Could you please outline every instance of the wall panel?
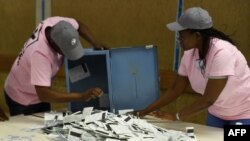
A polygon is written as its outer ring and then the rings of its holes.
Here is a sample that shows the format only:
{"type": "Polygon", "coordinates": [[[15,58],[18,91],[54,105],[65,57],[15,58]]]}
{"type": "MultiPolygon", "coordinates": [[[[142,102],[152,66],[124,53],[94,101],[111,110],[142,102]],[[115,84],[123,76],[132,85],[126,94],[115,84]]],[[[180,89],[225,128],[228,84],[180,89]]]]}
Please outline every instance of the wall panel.
{"type": "MultiPolygon", "coordinates": [[[[76,0],[72,1],[64,0],[52,0],[52,15],[68,16],[73,17],[85,22],[99,39],[111,47],[117,47],[130,45],[147,44],[156,44],[158,47],[160,69],[172,70],[174,39],[174,33],[165,28],[165,24],[174,21],[176,16],[176,12],[177,0],[101,0],[76,0]]],[[[248,19],[250,18],[250,0],[237,0],[239,1],[231,0],[186,0],[184,3],[184,8],[195,6],[200,6],[208,10],[213,18],[215,27],[223,31],[227,34],[232,34],[232,37],[238,42],[240,50],[242,50],[248,60],[250,61],[249,49],[250,45],[249,35],[250,27],[250,23],[248,19]]],[[[84,43],[85,47],[90,45],[84,43]]]]}
{"type": "Polygon", "coordinates": [[[1,30],[0,37],[0,53],[3,54],[18,54],[24,43],[28,38],[31,34],[34,29],[35,25],[35,0],[0,0],[0,32],[1,30]]]}

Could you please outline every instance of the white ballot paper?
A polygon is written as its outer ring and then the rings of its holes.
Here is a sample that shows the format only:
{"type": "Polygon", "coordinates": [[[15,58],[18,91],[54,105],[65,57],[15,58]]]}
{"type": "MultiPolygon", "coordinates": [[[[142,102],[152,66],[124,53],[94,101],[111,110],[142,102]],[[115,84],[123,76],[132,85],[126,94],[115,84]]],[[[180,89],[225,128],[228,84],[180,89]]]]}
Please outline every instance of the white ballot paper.
{"type": "Polygon", "coordinates": [[[69,77],[71,82],[73,83],[88,77],[90,76],[90,74],[87,64],[81,64],[83,65],[79,65],[73,68],[69,69],[69,77]]]}
{"type": "Polygon", "coordinates": [[[63,121],[63,114],[58,112],[51,112],[49,113],[44,113],[44,120],[45,126],[50,126],[62,123],[63,121]]]}
{"type": "Polygon", "coordinates": [[[107,112],[106,111],[102,111],[104,112],[97,113],[90,115],[86,116],[85,118],[85,122],[86,124],[89,123],[96,121],[101,120],[106,118],[107,112]]]}
{"type": "MultiPolygon", "coordinates": [[[[56,123],[52,130],[43,130],[45,131],[49,131],[59,136],[64,139],[64,138],[68,141],[197,141],[196,137],[194,133],[194,127],[187,127],[185,132],[168,129],[163,128],[155,126],[143,119],[139,119],[139,118],[132,115],[117,115],[113,113],[106,111],[97,110],[92,107],[87,107],[80,111],[69,115],[65,115],[63,119],[64,120],[63,124],[58,125],[58,127],[56,123]]],[[[46,117],[46,120],[52,121],[56,121],[54,116],[50,115],[46,117]]],[[[125,111],[131,111],[131,109],[126,109],[120,113],[128,113],[125,111]]]]}
{"type": "Polygon", "coordinates": [[[84,120],[86,116],[91,115],[92,110],[93,112],[93,107],[87,107],[85,108],[84,108],[82,113],[82,117],[84,120]]]}
{"type": "Polygon", "coordinates": [[[135,110],[133,109],[125,109],[121,110],[118,110],[118,114],[123,115],[121,114],[126,114],[130,112],[133,112],[135,110]]]}
{"type": "Polygon", "coordinates": [[[105,108],[109,107],[110,103],[109,105],[109,94],[105,93],[99,98],[99,107],[105,108]]]}
{"type": "Polygon", "coordinates": [[[71,141],[81,141],[83,131],[75,128],[72,128],[69,130],[68,139],[66,140],[71,141]]]}

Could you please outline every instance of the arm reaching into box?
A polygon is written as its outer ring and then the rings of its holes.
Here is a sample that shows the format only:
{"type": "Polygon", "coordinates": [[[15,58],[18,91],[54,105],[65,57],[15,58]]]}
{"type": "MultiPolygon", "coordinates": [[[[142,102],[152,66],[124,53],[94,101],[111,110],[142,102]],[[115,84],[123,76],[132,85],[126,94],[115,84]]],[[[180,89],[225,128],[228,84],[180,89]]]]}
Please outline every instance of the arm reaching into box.
{"type": "Polygon", "coordinates": [[[73,92],[69,94],[61,92],[60,92],[50,89],[50,87],[39,86],[35,86],[37,94],[38,94],[40,100],[44,102],[63,102],[80,101],[89,101],[89,100],[98,98],[103,95],[103,91],[99,88],[93,88],[81,93],[73,92]]]}
{"type": "Polygon", "coordinates": [[[187,86],[188,86],[189,82],[188,78],[183,76],[178,75],[176,80],[173,86],[168,90],[156,101],[143,110],[134,112],[134,116],[135,115],[142,117],[162,107],[170,103],[179,97],[187,86]]]}
{"type": "Polygon", "coordinates": [[[108,47],[104,45],[95,39],[92,33],[87,26],[88,25],[86,25],[83,23],[79,21],[77,21],[79,25],[79,29],[78,30],[81,37],[82,37],[92,45],[96,48],[94,49],[101,50],[108,49],[108,47]]]}

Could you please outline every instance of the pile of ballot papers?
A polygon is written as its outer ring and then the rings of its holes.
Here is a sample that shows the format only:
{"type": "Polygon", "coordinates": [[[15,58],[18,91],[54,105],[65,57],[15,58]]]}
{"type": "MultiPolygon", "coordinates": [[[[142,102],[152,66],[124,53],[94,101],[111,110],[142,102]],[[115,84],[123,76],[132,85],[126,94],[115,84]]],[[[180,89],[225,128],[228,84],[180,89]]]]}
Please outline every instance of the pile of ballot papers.
{"type": "Polygon", "coordinates": [[[55,112],[45,113],[45,127],[41,129],[47,134],[50,139],[61,141],[196,141],[196,139],[192,129],[189,129],[188,132],[177,131],[175,130],[170,130],[155,126],[149,123],[145,120],[134,116],[129,114],[114,114],[106,111],[94,110],[93,111],[93,107],[87,107],[81,111],[71,114],[67,113],[55,112]]]}

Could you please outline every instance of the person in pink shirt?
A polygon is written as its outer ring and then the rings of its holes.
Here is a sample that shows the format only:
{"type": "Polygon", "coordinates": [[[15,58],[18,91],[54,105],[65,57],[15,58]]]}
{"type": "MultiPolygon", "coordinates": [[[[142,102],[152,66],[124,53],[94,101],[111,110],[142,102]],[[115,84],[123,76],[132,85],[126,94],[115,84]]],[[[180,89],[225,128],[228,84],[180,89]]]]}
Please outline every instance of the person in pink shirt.
{"type": "Polygon", "coordinates": [[[232,39],[220,31],[214,28],[213,25],[212,19],[207,11],[199,7],[193,7],[186,10],[180,18],[175,22],[166,25],[169,30],[179,32],[179,41],[184,51],[178,71],[178,75],[172,88],[170,89],[156,101],[143,110],[137,112],[138,116],[143,116],[170,103],[178,98],[182,94],[184,89],[189,85],[191,85],[192,89],[198,93],[203,95],[193,103],[185,107],[174,114],[166,113],[162,112],[156,113],[157,116],[173,120],[180,120],[195,114],[203,110],[208,109],[207,121],[207,125],[223,128],[224,125],[236,124],[238,122],[245,124],[250,124],[250,70],[246,60],[242,53],[236,47],[232,39]]]}
{"type": "Polygon", "coordinates": [[[80,42],[79,34],[92,45],[97,49],[106,49],[106,47],[96,40],[86,25],[72,18],[62,17],[50,17],[41,22],[37,27],[31,36],[26,42],[22,50],[16,59],[6,79],[4,89],[6,102],[9,108],[10,114],[12,116],[20,114],[31,114],[37,112],[50,111],[50,102],[86,101],[100,97],[104,92],[99,88],[93,88],[81,93],[75,92],[68,94],[51,89],[53,79],[63,63],[63,58],[65,57],[70,60],[76,60],[80,58],[84,55],[84,50],[80,42]]]}

